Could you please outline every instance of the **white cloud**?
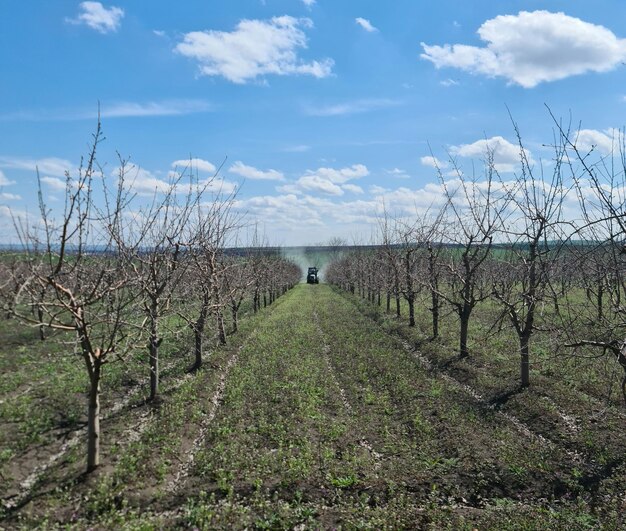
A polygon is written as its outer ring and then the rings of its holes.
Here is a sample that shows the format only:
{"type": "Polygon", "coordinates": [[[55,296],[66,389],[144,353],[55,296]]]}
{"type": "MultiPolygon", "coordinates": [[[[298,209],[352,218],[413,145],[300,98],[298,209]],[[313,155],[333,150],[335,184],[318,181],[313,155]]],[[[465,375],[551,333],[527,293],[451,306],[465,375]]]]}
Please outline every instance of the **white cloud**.
{"type": "Polygon", "coordinates": [[[241,84],[267,74],[282,75],[305,74],[320,78],[331,75],[333,63],[331,59],[316,60],[306,63],[298,57],[297,50],[306,48],[307,38],[302,28],[309,28],[313,25],[309,18],[298,19],[290,16],[281,16],[266,20],[241,20],[233,32],[227,32],[214,30],[189,32],[185,34],[183,40],[175,47],[175,51],[198,62],[201,74],[209,76],[221,76],[232,82],[241,84]]]}
{"type": "Polygon", "coordinates": [[[345,191],[357,194],[363,194],[364,192],[362,188],[360,186],[352,184],[345,184],[340,187],[345,191]]]}
{"type": "MultiPolygon", "coordinates": [[[[192,100],[168,100],[142,103],[132,102],[122,102],[114,103],[109,106],[105,104],[101,109],[101,117],[106,118],[133,117],[164,116],[169,116],[184,115],[201,112],[206,112],[212,110],[212,105],[204,100],[192,100]]],[[[89,116],[93,116],[92,112],[89,116]]]]}
{"type": "MultiPolygon", "coordinates": [[[[160,179],[155,176],[149,171],[136,166],[131,166],[127,168],[126,181],[130,189],[138,194],[147,195],[158,193],[165,193],[170,189],[171,183],[165,180],[160,179]]],[[[112,172],[113,175],[118,175],[119,171],[119,167],[112,172]]]]}
{"type": "Polygon", "coordinates": [[[374,98],[372,99],[360,99],[348,102],[324,106],[308,106],[305,110],[306,114],[313,116],[332,116],[361,113],[401,105],[402,101],[384,98],[374,98]]]}
{"type": "Polygon", "coordinates": [[[251,166],[245,165],[241,161],[237,161],[227,170],[230,172],[252,180],[272,180],[283,181],[285,177],[283,173],[273,169],[263,171],[251,166]]]}
{"type": "Polygon", "coordinates": [[[364,177],[369,175],[369,171],[365,165],[360,164],[356,164],[349,167],[339,169],[324,167],[319,168],[316,170],[309,170],[294,183],[286,184],[276,188],[280,193],[295,194],[306,192],[317,192],[328,195],[336,196],[340,196],[344,194],[344,190],[354,193],[362,193],[362,189],[355,185],[345,185],[348,181],[364,177]]]}
{"type": "Polygon", "coordinates": [[[4,193],[0,193],[0,199],[9,200],[9,201],[14,200],[20,200],[21,198],[21,196],[16,194],[9,193],[3,192],[4,193]]]}
{"type": "Polygon", "coordinates": [[[391,175],[396,178],[403,179],[409,179],[410,177],[405,170],[404,170],[397,168],[393,168],[395,169],[385,171],[387,174],[391,175]]]}
{"type": "MultiPolygon", "coordinates": [[[[178,116],[212,111],[215,107],[205,100],[193,99],[177,99],[175,100],[167,100],[147,102],[114,102],[110,104],[102,103],[100,110],[100,118],[116,118],[162,116],[178,116]]],[[[90,109],[54,109],[20,110],[0,115],[0,121],[18,120],[23,121],[56,121],[93,119],[97,117],[97,108],[95,104],[90,109]]]]}
{"type": "Polygon", "coordinates": [[[79,5],[81,11],[75,19],[66,19],[67,22],[74,24],[83,24],[103,34],[117,31],[121,24],[121,20],[124,15],[124,9],[113,6],[109,8],[104,7],[102,3],[94,1],[83,1],[79,5]]]}
{"type": "Polygon", "coordinates": [[[309,7],[313,6],[316,2],[316,0],[302,0],[303,3],[308,7],[309,7]]]}
{"type": "Polygon", "coordinates": [[[537,11],[531,12],[522,11],[517,15],[502,15],[484,22],[478,30],[479,37],[487,44],[483,47],[459,44],[429,45],[422,43],[424,52],[421,57],[432,62],[437,68],[452,67],[491,77],[502,77],[525,88],[532,88],[542,82],[548,82],[591,71],[604,72],[614,69],[626,58],[626,40],[620,39],[610,30],[602,26],[588,23],[560,12],[537,11]]]}
{"type": "Polygon", "coordinates": [[[317,175],[313,174],[311,175],[306,175],[300,178],[297,183],[300,188],[309,191],[313,191],[336,196],[343,195],[344,192],[342,188],[328,179],[317,175]]]}
{"type": "Polygon", "coordinates": [[[361,17],[357,17],[355,20],[356,24],[357,24],[362,27],[365,31],[370,32],[377,32],[378,30],[377,28],[372,25],[370,21],[366,19],[361,17]]]}
{"type": "Polygon", "coordinates": [[[446,79],[440,82],[441,85],[447,87],[454,86],[458,86],[459,84],[460,83],[456,80],[449,78],[446,79]]]}
{"type": "Polygon", "coordinates": [[[14,184],[15,184],[15,182],[8,179],[2,171],[0,169],[0,186],[8,186],[14,184]]]}
{"type": "MultiPolygon", "coordinates": [[[[236,201],[235,206],[241,211],[245,212],[253,218],[261,220],[274,228],[280,228],[292,231],[294,226],[299,226],[304,223],[310,225],[323,226],[324,205],[333,205],[331,202],[321,203],[313,203],[306,196],[302,197],[289,193],[276,196],[258,196],[243,200],[236,201]]],[[[331,209],[326,206],[327,211],[331,209]]]]}
{"type": "Polygon", "coordinates": [[[369,175],[369,171],[365,165],[361,164],[354,164],[352,166],[340,169],[321,167],[314,171],[308,171],[307,176],[314,175],[334,183],[342,184],[350,180],[364,177],[369,175]]]}
{"type": "MultiPolygon", "coordinates": [[[[495,169],[500,172],[513,172],[520,164],[520,149],[519,145],[513,144],[500,136],[496,136],[488,139],[482,139],[470,144],[465,144],[458,146],[452,146],[449,151],[454,155],[471,158],[481,158],[485,161],[490,150],[493,156],[493,161],[495,169]]],[[[526,150],[525,151],[528,162],[532,164],[533,160],[530,151],[526,150]]]]}
{"type": "Polygon", "coordinates": [[[56,176],[64,177],[66,172],[72,172],[74,168],[71,162],[63,159],[53,157],[38,159],[30,159],[7,157],[0,157],[0,167],[27,170],[35,172],[38,167],[40,173],[56,176]]]}
{"type": "Polygon", "coordinates": [[[584,155],[593,149],[598,151],[603,154],[609,154],[614,151],[619,147],[620,133],[617,129],[609,129],[603,132],[597,130],[587,129],[582,129],[574,135],[572,139],[578,150],[584,155]]]}
{"type": "MultiPolygon", "coordinates": [[[[447,163],[438,159],[437,157],[431,156],[424,156],[420,158],[421,164],[427,166],[434,168],[438,168],[442,169],[447,167],[447,163]]],[[[484,150],[483,153],[484,155],[484,150]]]]}
{"type": "MultiPolygon", "coordinates": [[[[308,195],[299,195],[286,193],[276,196],[260,196],[236,201],[236,207],[278,231],[283,231],[288,238],[293,238],[293,227],[303,225],[324,227],[336,229],[338,224],[343,226],[347,229],[346,236],[354,235],[354,231],[359,229],[368,230],[376,223],[376,216],[382,212],[382,202],[362,200],[346,201],[337,201],[330,198],[321,198],[308,195]]],[[[290,243],[303,243],[294,240],[290,243]]]]}
{"type": "Polygon", "coordinates": [[[440,206],[446,203],[446,199],[443,188],[439,184],[429,183],[420,189],[413,189],[405,187],[401,187],[394,190],[389,190],[379,187],[372,187],[371,193],[375,195],[378,201],[383,201],[389,210],[396,212],[400,215],[409,215],[415,213],[415,209],[418,208],[425,210],[435,206],[440,206]]]}
{"type": "Polygon", "coordinates": [[[44,176],[40,179],[42,183],[46,185],[55,190],[65,190],[67,185],[66,181],[55,177],[44,176]]]}
{"type": "Polygon", "coordinates": [[[193,171],[198,171],[213,174],[216,172],[217,167],[208,161],[198,158],[192,158],[190,159],[183,159],[172,162],[171,167],[182,171],[190,168],[193,171]]]}
{"type": "MultiPolygon", "coordinates": [[[[148,196],[158,193],[167,193],[175,184],[176,188],[176,193],[189,193],[189,183],[186,181],[177,181],[178,175],[170,172],[168,180],[162,179],[156,176],[151,172],[137,166],[131,165],[126,170],[126,184],[131,190],[139,195],[148,196]]],[[[228,194],[234,191],[237,187],[236,183],[232,183],[220,178],[212,178],[212,176],[206,179],[202,180],[195,184],[201,187],[204,191],[211,193],[223,193],[228,194]]],[[[111,171],[111,176],[117,176],[119,173],[119,167],[111,171]]]]}
{"type": "MultiPolygon", "coordinates": [[[[428,183],[418,188],[402,187],[390,189],[375,185],[368,186],[369,197],[357,199],[333,189],[323,192],[325,196],[314,195],[308,192],[319,192],[318,186],[325,190],[330,182],[313,179],[309,190],[302,191],[300,187],[293,185],[286,185],[279,187],[280,194],[275,196],[268,195],[236,200],[236,208],[248,213],[272,229],[275,235],[281,234],[295,244],[302,243],[301,236],[293,237],[293,226],[307,225],[325,227],[327,231],[342,232],[349,237],[357,235],[369,235],[376,228],[383,211],[391,212],[400,219],[413,219],[416,213],[420,214],[432,213],[447,203],[446,188],[452,193],[462,185],[459,179],[449,179],[445,186],[440,183],[428,183]],[[288,191],[288,187],[294,187],[294,191],[288,191]]],[[[483,194],[489,185],[486,180],[471,184],[476,187],[477,194],[483,194]]],[[[454,199],[455,204],[462,208],[466,206],[465,194],[458,194],[454,199]]],[[[491,183],[491,188],[494,193],[503,192],[507,183],[491,183]]]]}
{"type": "Polygon", "coordinates": [[[371,185],[369,188],[369,192],[374,195],[380,195],[389,192],[390,190],[386,188],[382,187],[378,185],[371,185]]]}

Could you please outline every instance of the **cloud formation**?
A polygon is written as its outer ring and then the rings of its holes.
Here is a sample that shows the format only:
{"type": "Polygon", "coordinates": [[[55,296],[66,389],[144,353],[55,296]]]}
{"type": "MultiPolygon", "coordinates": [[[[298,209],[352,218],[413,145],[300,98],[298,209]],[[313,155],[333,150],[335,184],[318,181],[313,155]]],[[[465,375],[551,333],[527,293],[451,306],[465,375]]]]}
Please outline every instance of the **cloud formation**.
{"type": "Polygon", "coordinates": [[[391,176],[398,179],[409,179],[410,177],[406,171],[402,169],[396,167],[391,170],[386,170],[386,173],[391,176]]]}
{"type": "MultiPolygon", "coordinates": [[[[126,182],[130,190],[142,196],[150,196],[156,193],[167,193],[174,187],[176,193],[188,193],[190,184],[186,181],[180,181],[177,179],[178,175],[171,172],[168,174],[169,178],[165,179],[158,177],[150,171],[131,164],[126,170],[126,182]]],[[[197,185],[205,191],[211,193],[219,193],[230,194],[237,188],[236,184],[225,180],[221,178],[214,178],[212,175],[207,178],[199,181],[193,184],[194,188],[197,185]]],[[[119,173],[119,167],[111,171],[111,176],[117,176],[119,173]]],[[[193,159],[208,164],[208,162],[201,159],[193,159]]]]}
{"type": "Polygon", "coordinates": [[[0,199],[2,199],[10,201],[20,200],[22,199],[20,195],[5,192],[1,192],[3,193],[0,193],[0,199]]]}
{"type": "Polygon", "coordinates": [[[212,110],[212,105],[204,100],[198,100],[191,99],[187,100],[167,100],[141,103],[137,102],[120,102],[109,105],[104,104],[101,109],[101,117],[106,118],[135,117],[164,116],[168,116],[185,115],[200,112],[206,112],[212,110]]]}
{"type": "Polygon", "coordinates": [[[109,8],[104,7],[102,3],[95,1],[84,1],[79,4],[80,11],[76,18],[72,19],[66,19],[67,22],[79,25],[85,25],[103,34],[117,31],[121,25],[121,21],[125,14],[123,9],[118,7],[113,6],[109,8]]]}
{"type": "Polygon", "coordinates": [[[373,26],[369,20],[361,17],[357,17],[355,20],[356,24],[357,24],[362,27],[365,31],[370,32],[377,32],[378,30],[377,28],[373,26]]]}
{"type": "Polygon", "coordinates": [[[24,170],[28,170],[34,172],[38,169],[41,174],[46,174],[64,178],[66,172],[72,172],[74,168],[73,164],[69,161],[62,159],[53,157],[38,159],[29,159],[13,157],[0,157],[0,167],[24,170]]]}
{"type": "Polygon", "coordinates": [[[429,167],[442,169],[447,167],[447,163],[438,159],[437,157],[431,156],[424,156],[420,158],[421,164],[429,167]]]}
{"type": "Polygon", "coordinates": [[[281,75],[293,75],[300,74],[323,78],[331,75],[334,62],[330,58],[305,62],[298,55],[298,49],[307,48],[307,40],[303,28],[313,27],[309,18],[296,18],[289,16],[281,16],[265,20],[241,20],[233,32],[227,32],[214,30],[189,32],[184,35],[183,40],[174,48],[178,54],[197,60],[201,74],[209,76],[221,76],[234,83],[242,84],[268,74],[281,75]]]}
{"type": "Polygon", "coordinates": [[[618,129],[609,129],[605,131],[601,131],[590,129],[581,129],[573,136],[572,140],[578,150],[584,155],[592,150],[598,150],[601,154],[606,155],[611,153],[619,147],[619,143],[623,138],[618,129]]]}
{"type": "Polygon", "coordinates": [[[474,74],[482,74],[491,77],[502,77],[525,88],[532,88],[540,83],[554,81],[587,72],[605,72],[613,69],[626,58],[626,40],[618,38],[613,32],[602,26],[589,23],[561,12],[555,13],[542,10],[532,12],[522,11],[516,15],[501,15],[484,22],[478,30],[478,36],[487,44],[482,47],[461,44],[429,45],[421,42],[424,52],[420,57],[432,62],[437,68],[448,67],[458,68],[474,74]]]}
{"type": "Polygon", "coordinates": [[[357,99],[352,101],[329,105],[323,105],[309,106],[305,109],[305,113],[311,116],[333,116],[354,114],[367,112],[391,107],[400,105],[402,102],[398,100],[386,98],[367,98],[365,99],[357,99]]]}
{"type": "Polygon", "coordinates": [[[43,176],[40,180],[42,184],[44,184],[55,190],[61,191],[66,189],[67,185],[66,181],[56,177],[43,176]]]}
{"type": "Polygon", "coordinates": [[[236,161],[229,169],[228,171],[241,176],[247,179],[256,180],[270,180],[283,181],[285,177],[283,173],[273,169],[263,171],[251,166],[246,165],[240,161],[236,161]]]}
{"type": "Polygon", "coordinates": [[[339,169],[324,167],[319,168],[314,171],[309,170],[306,175],[314,175],[334,183],[342,184],[350,180],[364,177],[369,175],[369,170],[364,164],[355,164],[351,166],[339,169]]]}
{"type": "Polygon", "coordinates": [[[2,171],[0,171],[0,186],[8,186],[14,184],[15,184],[15,182],[8,179],[2,171]]]}
{"type": "MultiPolygon", "coordinates": [[[[173,100],[167,100],[143,102],[121,102],[103,103],[100,108],[100,118],[126,118],[137,117],[178,116],[212,111],[214,108],[212,104],[205,100],[197,99],[177,99],[173,100]]],[[[20,110],[7,113],[0,115],[0,121],[9,121],[13,120],[26,121],[56,121],[93,119],[97,117],[97,109],[94,104],[90,109],[54,109],[20,110]]]]}
{"type": "Polygon", "coordinates": [[[361,178],[369,175],[369,171],[365,165],[361,164],[355,164],[351,166],[339,169],[324,167],[319,168],[316,170],[309,170],[294,183],[282,185],[276,189],[280,192],[290,194],[297,194],[307,192],[316,192],[332,196],[341,196],[347,191],[353,193],[363,193],[362,189],[356,185],[352,184],[346,184],[348,181],[361,178]]]}
{"type": "Polygon", "coordinates": [[[297,185],[302,189],[307,191],[318,192],[328,195],[340,196],[344,194],[344,192],[340,186],[328,179],[315,174],[302,176],[297,182],[297,185]]]}
{"type": "MultiPolygon", "coordinates": [[[[520,149],[519,145],[513,144],[499,135],[488,139],[482,139],[470,144],[466,144],[450,147],[450,154],[468,158],[479,158],[486,160],[489,152],[492,152],[494,168],[500,172],[513,172],[520,164],[520,149]]],[[[533,160],[530,151],[526,150],[525,151],[528,162],[532,164],[533,160]]]]}
{"type": "Polygon", "coordinates": [[[364,190],[359,186],[354,184],[346,184],[342,185],[343,190],[356,194],[363,194],[364,190]]]}
{"type": "Polygon", "coordinates": [[[183,159],[172,162],[171,167],[181,171],[188,169],[192,171],[204,172],[212,174],[216,172],[217,167],[210,162],[203,159],[197,158],[193,158],[189,159],[183,159]]]}

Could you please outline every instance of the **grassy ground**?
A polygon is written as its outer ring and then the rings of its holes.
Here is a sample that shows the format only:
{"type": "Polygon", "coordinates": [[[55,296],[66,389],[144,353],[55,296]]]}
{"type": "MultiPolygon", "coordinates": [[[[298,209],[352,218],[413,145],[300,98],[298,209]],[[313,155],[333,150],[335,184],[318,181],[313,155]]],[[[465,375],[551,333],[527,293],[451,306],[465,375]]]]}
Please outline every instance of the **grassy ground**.
{"type": "MultiPolygon", "coordinates": [[[[443,360],[451,355],[445,344],[424,344],[421,330],[407,330],[369,305],[320,285],[300,285],[258,315],[245,319],[228,347],[216,350],[206,368],[194,375],[174,374],[159,405],[128,407],[105,423],[104,462],[109,463],[88,477],[82,476],[81,448],[71,447],[40,480],[32,495],[19,509],[6,512],[4,527],[134,528],[193,527],[211,529],[315,529],[320,528],[371,529],[427,528],[434,529],[618,529],[624,525],[624,449],[618,440],[626,427],[622,416],[590,418],[590,402],[575,399],[579,390],[547,379],[538,389],[519,393],[494,407],[492,395],[504,385],[488,372],[488,357],[466,362],[465,372],[443,360]],[[414,349],[419,339],[426,348],[414,349]]],[[[26,450],[40,443],[24,440],[26,450]]]]}

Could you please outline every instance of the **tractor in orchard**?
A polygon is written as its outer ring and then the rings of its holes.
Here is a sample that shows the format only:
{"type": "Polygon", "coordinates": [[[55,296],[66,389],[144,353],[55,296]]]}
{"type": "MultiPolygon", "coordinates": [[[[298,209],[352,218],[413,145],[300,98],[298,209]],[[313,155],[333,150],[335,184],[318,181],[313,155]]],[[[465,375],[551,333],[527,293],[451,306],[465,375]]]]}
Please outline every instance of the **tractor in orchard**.
{"type": "Polygon", "coordinates": [[[307,279],[307,284],[317,284],[319,283],[318,272],[318,268],[316,267],[310,267],[308,268],[307,279]]]}

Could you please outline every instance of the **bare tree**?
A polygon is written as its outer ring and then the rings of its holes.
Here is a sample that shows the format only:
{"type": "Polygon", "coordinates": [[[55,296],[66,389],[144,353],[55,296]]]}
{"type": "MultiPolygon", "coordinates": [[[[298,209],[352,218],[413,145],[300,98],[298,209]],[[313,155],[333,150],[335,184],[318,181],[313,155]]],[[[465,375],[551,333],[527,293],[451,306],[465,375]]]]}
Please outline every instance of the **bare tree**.
{"type": "Polygon", "coordinates": [[[520,169],[512,181],[500,181],[506,192],[511,212],[500,229],[506,249],[498,254],[498,259],[506,267],[494,276],[493,295],[504,306],[503,316],[507,316],[518,337],[520,356],[520,377],[521,387],[530,386],[530,339],[537,327],[536,318],[538,305],[553,293],[550,287],[550,275],[559,258],[561,236],[562,208],[567,191],[564,187],[561,168],[564,152],[563,142],[556,143],[551,175],[547,179],[541,165],[537,173],[529,160],[516,124],[514,124],[520,151],[520,169]]]}
{"type": "Polygon", "coordinates": [[[118,227],[114,237],[120,246],[128,268],[133,272],[145,319],[142,326],[147,326],[150,379],[150,400],[155,400],[159,391],[159,348],[162,342],[160,326],[163,315],[168,311],[174,289],[181,278],[188,262],[182,259],[187,243],[184,239],[186,228],[198,198],[191,183],[184,183],[183,178],[188,174],[184,170],[171,180],[166,190],[155,190],[151,203],[147,206],[140,206],[137,211],[129,212],[127,223],[118,227]]]}
{"type": "Polygon", "coordinates": [[[401,317],[401,290],[400,285],[401,267],[400,258],[395,239],[396,234],[393,228],[391,220],[385,209],[379,220],[379,229],[382,242],[382,250],[386,260],[386,266],[385,270],[387,282],[388,298],[387,308],[389,311],[391,294],[393,294],[395,301],[395,312],[398,319],[401,317]]]}
{"type": "Polygon", "coordinates": [[[20,291],[28,274],[27,262],[20,254],[12,252],[9,252],[0,254],[0,299],[5,312],[6,319],[11,319],[14,315],[15,309],[14,307],[16,298],[20,291]]]}
{"type": "Polygon", "coordinates": [[[235,256],[227,257],[224,277],[223,281],[231,313],[232,333],[238,332],[239,312],[242,304],[247,294],[249,287],[253,284],[254,280],[251,275],[251,264],[246,256],[235,256]]]}
{"type": "Polygon", "coordinates": [[[226,336],[223,313],[225,305],[229,301],[225,280],[228,275],[227,269],[229,265],[224,256],[224,249],[229,239],[239,227],[240,219],[231,212],[235,194],[225,196],[217,193],[209,204],[197,199],[195,212],[196,214],[189,238],[192,243],[189,247],[189,257],[193,266],[190,272],[194,280],[193,285],[199,290],[200,298],[197,315],[193,318],[182,315],[194,332],[194,344],[195,360],[193,368],[197,369],[202,365],[203,349],[203,339],[208,315],[213,314],[216,319],[216,327],[220,344],[226,344],[226,336]]]}
{"type": "Polygon", "coordinates": [[[507,206],[507,201],[500,196],[494,188],[494,175],[493,152],[488,149],[486,153],[485,175],[482,181],[464,174],[451,157],[451,162],[457,178],[452,182],[446,181],[440,169],[437,169],[441,184],[447,199],[447,230],[443,236],[449,245],[448,251],[442,254],[441,265],[445,272],[444,280],[446,285],[438,291],[440,297],[446,301],[453,307],[459,318],[460,329],[459,338],[459,358],[469,357],[468,339],[470,318],[475,307],[490,296],[483,273],[483,265],[490,255],[495,235],[507,206]]]}
{"type": "Polygon", "coordinates": [[[102,138],[99,120],[89,154],[81,164],[76,179],[67,172],[64,210],[58,223],[47,207],[39,185],[40,227],[42,236],[27,226],[17,225],[20,239],[28,255],[28,272],[12,308],[22,321],[40,327],[44,321],[47,328],[74,333],[77,350],[85,366],[89,379],[87,450],[87,471],[95,470],[100,461],[100,389],[104,366],[113,359],[122,357],[129,347],[128,340],[131,329],[126,319],[133,300],[130,277],[116,241],[110,235],[109,227],[119,224],[128,196],[124,189],[125,163],[119,170],[117,190],[113,193],[107,188],[105,179],[96,162],[96,150],[102,138]],[[100,181],[107,208],[99,209],[94,202],[95,184],[100,181]],[[28,308],[37,305],[37,314],[33,315],[28,308]]]}
{"type": "Polygon", "coordinates": [[[578,132],[565,127],[551,114],[561,139],[566,148],[566,160],[580,204],[581,219],[570,235],[569,251],[578,266],[587,298],[595,299],[597,304],[580,304],[573,295],[562,306],[563,328],[566,344],[576,352],[597,351],[601,355],[610,354],[624,371],[621,384],[623,397],[626,404],[626,309],[623,304],[623,298],[626,294],[625,256],[626,226],[626,152],[624,131],[614,134],[612,152],[607,155],[598,154],[593,145],[589,151],[581,151],[578,145],[578,132]]]}

